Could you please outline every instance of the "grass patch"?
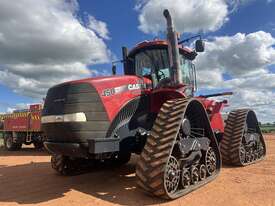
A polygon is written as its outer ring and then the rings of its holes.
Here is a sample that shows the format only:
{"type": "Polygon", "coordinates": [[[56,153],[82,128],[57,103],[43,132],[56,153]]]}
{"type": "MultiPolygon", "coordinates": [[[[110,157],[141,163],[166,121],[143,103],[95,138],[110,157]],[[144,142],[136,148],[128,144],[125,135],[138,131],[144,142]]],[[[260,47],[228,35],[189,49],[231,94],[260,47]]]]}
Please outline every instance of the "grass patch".
{"type": "Polygon", "coordinates": [[[263,133],[270,133],[275,132],[275,126],[262,126],[261,129],[263,133]]]}

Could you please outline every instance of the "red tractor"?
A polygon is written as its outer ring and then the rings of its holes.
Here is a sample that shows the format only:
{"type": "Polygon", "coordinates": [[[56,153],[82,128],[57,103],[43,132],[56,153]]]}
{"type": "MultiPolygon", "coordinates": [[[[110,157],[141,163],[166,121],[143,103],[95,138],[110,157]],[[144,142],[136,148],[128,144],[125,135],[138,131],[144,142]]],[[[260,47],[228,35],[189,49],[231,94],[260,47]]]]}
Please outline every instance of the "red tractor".
{"type": "Polygon", "coordinates": [[[4,140],[4,145],[5,149],[10,151],[17,150],[21,149],[23,143],[24,144],[29,145],[34,143],[35,148],[39,149],[43,147],[43,134],[41,130],[41,118],[42,104],[33,104],[35,105],[30,105],[29,109],[20,110],[16,110],[12,113],[3,115],[1,115],[0,120],[0,130],[3,134],[4,140]]]}
{"type": "MultiPolygon", "coordinates": [[[[227,101],[221,102],[207,99],[211,96],[225,95],[231,93],[226,93],[195,97],[196,81],[195,67],[192,62],[195,58],[198,52],[204,52],[204,42],[200,39],[195,42],[195,51],[185,48],[178,40],[169,12],[165,9],[164,14],[167,21],[167,40],[146,41],[139,44],[128,53],[124,46],[123,50],[123,62],[125,75],[91,78],[68,82],[50,88],[47,95],[43,112],[42,123],[47,139],[44,146],[52,153],[51,166],[59,173],[64,175],[72,173],[78,169],[81,160],[104,160],[119,164],[123,164],[129,161],[132,153],[140,154],[136,169],[136,175],[139,186],[146,191],[157,196],[168,199],[173,199],[184,195],[213,180],[219,173],[221,166],[221,157],[226,164],[244,166],[263,159],[266,153],[266,147],[254,112],[249,109],[238,109],[229,113],[225,127],[221,112],[227,101]]],[[[117,70],[113,66],[113,74],[117,70]]]]}

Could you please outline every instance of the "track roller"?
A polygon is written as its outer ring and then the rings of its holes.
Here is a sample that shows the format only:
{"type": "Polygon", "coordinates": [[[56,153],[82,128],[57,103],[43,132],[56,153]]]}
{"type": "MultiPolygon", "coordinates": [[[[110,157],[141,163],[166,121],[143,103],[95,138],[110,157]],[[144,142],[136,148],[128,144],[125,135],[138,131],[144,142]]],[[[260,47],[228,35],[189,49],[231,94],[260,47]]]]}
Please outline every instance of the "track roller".
{"type": "Polygon", "coordinates": [[[204,164],[200,165],[199,172],[199,174],[200,180],[204,180],[207,176],[207,170],[205,165],[204,164]]]}

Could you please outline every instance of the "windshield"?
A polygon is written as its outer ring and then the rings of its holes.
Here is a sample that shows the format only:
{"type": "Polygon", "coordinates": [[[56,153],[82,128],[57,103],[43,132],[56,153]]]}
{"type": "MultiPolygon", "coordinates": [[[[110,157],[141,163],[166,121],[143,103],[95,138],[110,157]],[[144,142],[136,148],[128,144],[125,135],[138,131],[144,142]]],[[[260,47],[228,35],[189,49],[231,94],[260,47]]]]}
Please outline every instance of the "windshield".
{"type": "Polygon", "coordinates": [[[170,78],[169,63],[168,57],[168,53],[166,49],[153,49],[149,50],[146,50],[139,53],[135,56],[135,63],[136,73],[137,73],[143,76],[154,74],[155,74],[155,78],[159,81],[164,78],[170,78]]]}
{"type": "MultiPolygon", "coordinates": [[[[166,81],[167,83],[171,78],[171,71],[169,65],[169,58],[167,49],[149,49],[140,52],[135,55],[135,66],[136,74],[148,77],[152,80],[155,86],[162,82],[166,81]]],[[[180,66],[182,74],[182,82],[185,84],[189,85],[193,83],[192,63],[191,60],[186,59],[183,55],[180,55],[180,66]]]]}

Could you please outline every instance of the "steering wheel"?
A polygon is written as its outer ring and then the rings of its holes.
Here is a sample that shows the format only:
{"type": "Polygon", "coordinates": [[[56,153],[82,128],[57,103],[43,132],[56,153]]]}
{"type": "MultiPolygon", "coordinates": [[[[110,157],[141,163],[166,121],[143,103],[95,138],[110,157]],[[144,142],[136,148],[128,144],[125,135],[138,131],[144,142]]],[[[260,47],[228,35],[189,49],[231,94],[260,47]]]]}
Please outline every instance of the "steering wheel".
{"type": "Polygon", "coordinates": [[[157,74],[158,78],[159,81],[165,78],[166,77],[163,71],[159,70],[158,70],[157,74]],[[159,73],[160,73],[160,74],[159,75],[159,73]]]}

